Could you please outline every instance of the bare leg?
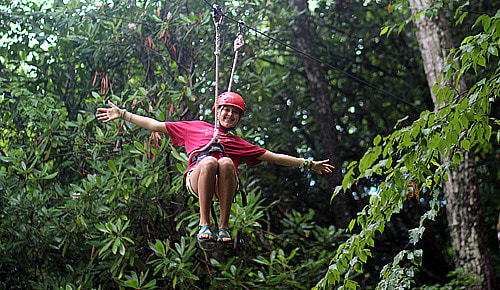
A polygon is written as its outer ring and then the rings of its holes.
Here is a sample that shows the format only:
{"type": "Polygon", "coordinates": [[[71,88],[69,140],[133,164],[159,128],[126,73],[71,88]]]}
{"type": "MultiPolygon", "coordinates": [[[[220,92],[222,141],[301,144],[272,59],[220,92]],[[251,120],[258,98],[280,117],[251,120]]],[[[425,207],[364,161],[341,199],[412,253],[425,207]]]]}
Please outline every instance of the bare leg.
{"type": "MultiPolygon", "coordinates": [[[[217,178],[218,164],[217,159],[213,157],[208,156],[201,160],[199,164],[195,168],[191,174],[191,185],[196,193],[198,194],[200,207],[200,220],[199,225],[202,226],[206,225],[209,226],[210,224],[210,210],[212,203],[215,186],[217,178]]],[[[201,238],[208,238],[208,234],[207,236],[202,235],[201,238]]]]}
{"type": "MultiPolygon", "coordinates": [[[[217,183],[217,193],[219,198],[220,206],[220,221],[219,228],[229,228],[229,219],[231,207],[235,191],[237,187],[237,174],[235,169],[234,164],[230,158],[225,157],[218,160],[218,167],[219,171],[217,183]]],[[[229,238],[223,238],[223,241],[229,241],[229,238]]]]}

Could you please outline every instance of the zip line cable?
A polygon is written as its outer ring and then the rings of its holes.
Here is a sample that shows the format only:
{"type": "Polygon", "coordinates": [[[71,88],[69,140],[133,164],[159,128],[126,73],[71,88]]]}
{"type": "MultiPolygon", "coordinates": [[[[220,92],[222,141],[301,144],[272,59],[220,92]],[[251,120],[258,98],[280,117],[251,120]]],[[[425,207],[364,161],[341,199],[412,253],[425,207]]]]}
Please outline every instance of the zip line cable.
{"type": "Polygon", "coordinates": [[[282,45],[300,54],[318,62],[332,69],[336,70],[340,72],[346,76],[356,81],[374,89],[384,94],[393,98],[410,106],[415,107],[415,105],[391,93],[386,91],[367,81],[357,76],[347,72],[339,68],[317,58],[299,49],[287,44],[280,40],[275,38],[248,25],[241,21],[239,21],[228,15],[223,13],[219,5],[215,4],[211,4],[206,0],[203,1],[213,9],[222,15],[222,17],[225,17],[238,24],[245,27],[249,30],[253,31],[282,45]]]}

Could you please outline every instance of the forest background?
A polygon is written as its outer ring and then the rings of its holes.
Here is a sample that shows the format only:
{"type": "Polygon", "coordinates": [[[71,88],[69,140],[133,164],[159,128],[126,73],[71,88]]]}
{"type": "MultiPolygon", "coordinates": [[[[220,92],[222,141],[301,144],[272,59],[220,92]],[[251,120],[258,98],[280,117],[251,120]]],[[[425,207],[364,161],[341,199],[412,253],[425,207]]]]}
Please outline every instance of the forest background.
{"type": "Polygon", "coordinates": [[[247,207],[235,202],[231,222],[235,243],[226,249],[215,245],[202,249],[194,237],[198,221],[196,202],[185,195],[181,176],[188,163],[185,153],[166,137],[117,120],[104,126],[95,120],[96,109],[110,100],[132,112],[162,120],[212,120],[211,111],[214,95],[214,28],[209,1],[65,1],[39,2],[6,0],[0,6],[0,289],[128,289],[282,288],[401,289],[496,289],[499,267],[497,229],[500,206],[497,185],[500,178],[499,87],[500,4],[495,1],[372,1],[368,0],[306,1],[219,1],[223,11],[220,91],[226,88],[233,58],[232,43],[238,32],[243,33],[247,45],[241,51],[232,90],[245,97],[248,112],[235,133],[249,141],[270,150],[304,157],[329,158],[338,171],[328,177],[268,164],[241,168],[240,176],[248,198],[247,207]],[[427,51],[421,37],[435,35],[420,22],[438,23],[438,34],[447,35],[441,61],[443,73],[431,82],[424,57],[435,55],[427,51]],[[471,234],[456,234],[456,227],[473,230],[471,234]],[[458,190],[452,190],[449,180],[458,180],[458,190]],[[457,84],[465,81],[466,90],[457,84]]]}

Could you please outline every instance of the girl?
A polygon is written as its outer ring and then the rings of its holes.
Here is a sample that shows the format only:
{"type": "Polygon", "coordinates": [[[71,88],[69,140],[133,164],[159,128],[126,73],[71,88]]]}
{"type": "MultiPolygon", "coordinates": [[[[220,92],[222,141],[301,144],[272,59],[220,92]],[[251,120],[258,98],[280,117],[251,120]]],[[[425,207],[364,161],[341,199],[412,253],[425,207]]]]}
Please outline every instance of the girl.
{"type": "Polygon", "coordinates": [[[153,119],[128,112],[109,101],[109,108],[98,108],[97,119],[105,123],[120,118],[146,129],[157,132],[168,133],[174,145],[184,146],[189,158],[188,168],[185,177],[187,190],[199,199],[200,211],[200,218],[197,239],[201,241],[216,241],[220,243],[231,243],[231,237],[229,227],[229,218],[232,201],[238,185],[237,169],[238,165],[244,162],[252,166],[264,161],[286,166],[293,166],[312,170],[320,174],[333,172],[334,167],[327,162],[330,160],[315,161],[272,152],[251,144],[230,132],[239,122],[245,113],[245,106],[243,98],[234,92],[225,92],[218,96],[217,103],[217,109],[213,108],[213,112],[218,119],[219,129],[215,143],[213,138],[215,126],[203,121],[193,121],[161,122],[153,119]],[[215,193],[220,203],[220,222],[218,231],[215,239],[210,227],[210,210],[215,193]]]}

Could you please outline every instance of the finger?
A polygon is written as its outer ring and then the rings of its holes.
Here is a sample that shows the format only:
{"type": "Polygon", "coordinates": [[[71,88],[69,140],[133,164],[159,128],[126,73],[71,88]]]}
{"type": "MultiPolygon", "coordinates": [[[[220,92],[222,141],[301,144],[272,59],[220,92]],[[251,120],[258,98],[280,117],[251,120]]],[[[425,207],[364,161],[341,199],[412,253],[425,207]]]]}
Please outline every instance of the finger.
{"type": "Polygon", "coordinates": [[[101,119],[105,118],[109,118],[110,117],[106,114],[100,114],[96,115],[96,117],[101,119]]]}
{"type": "Polygon", "coordinates": [[[118,109],[118,106],[113,103],[109,100],[108,99],[108,103],[112,108],[113,109],[118,109]]]}

